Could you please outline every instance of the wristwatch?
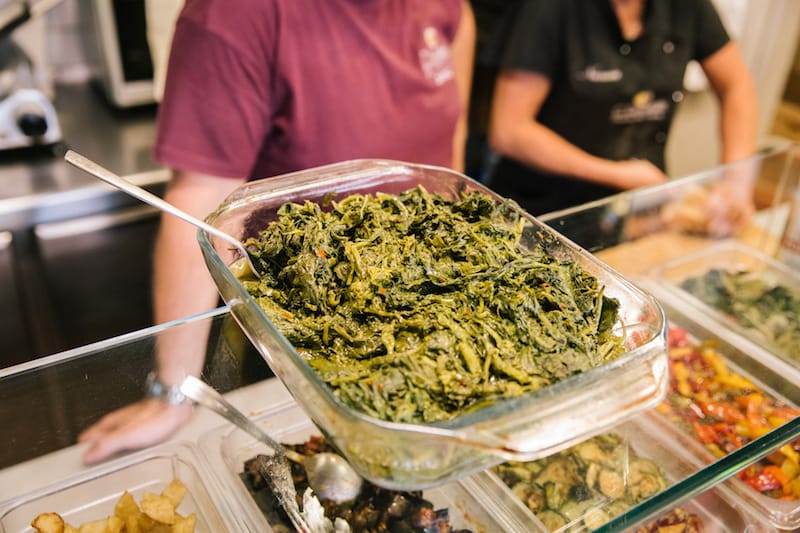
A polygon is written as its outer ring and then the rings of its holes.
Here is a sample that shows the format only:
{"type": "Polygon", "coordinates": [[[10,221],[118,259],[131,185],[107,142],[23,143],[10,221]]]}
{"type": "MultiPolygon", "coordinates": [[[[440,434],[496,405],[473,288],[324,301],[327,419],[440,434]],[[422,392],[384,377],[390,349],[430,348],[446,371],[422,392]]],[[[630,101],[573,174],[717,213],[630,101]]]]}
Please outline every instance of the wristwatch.
{"type": "Polygon", "coordinates": [[[181,392],[180,385],[167,385],[160,381],[155,371],[148,374],[145,384],[145,392],[148,397],[157,398],[171,405],[179,405],[187,401],[188,398],[181,392]]]}

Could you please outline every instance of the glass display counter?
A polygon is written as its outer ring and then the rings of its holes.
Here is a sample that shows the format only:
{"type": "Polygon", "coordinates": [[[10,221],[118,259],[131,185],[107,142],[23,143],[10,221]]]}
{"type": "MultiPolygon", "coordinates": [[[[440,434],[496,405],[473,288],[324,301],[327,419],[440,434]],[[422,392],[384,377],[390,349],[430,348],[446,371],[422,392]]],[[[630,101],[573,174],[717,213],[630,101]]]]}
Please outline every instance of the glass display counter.
{"type": "MultiPolygon", "coordinates": [[[[204,525],[211,530],[249,531],[264,530],[248,506],[246,491],[235,489],[237,464],[218,454],[227,446],[242,454],[243,440],[217,416],[198,408],[190,423],[164,443],[147,450],[126,454],[96,466],[85,466],[80,459],[83,447],[74,443],[80,430],[106,413],[140,398],[158,339],[184,328],[212,328],[203,378],[227,396],[229,400],[277,434],[290,426],[305,428],[307,424],[283,384],[270,377],[269,369],[243,336],[225,307],[205,314],[118,337],[0,371],[0,425],[5,439],[0,451],[0,532],[31,531],[28,524],[38,512],[58,511],[80,518],[79,510],[109,499],[127,481],[144,487],[161,467],[146,469],[153,463],[191,479],[196,504],[205,506],[204,525]],[[81,494],[96,501],[81,502],[81,494]]],[[[671,323],[699,341],[708,341],[725,354],[728,374],[743,377],[780,400],[789,410],[800,403],[800,362],[795,365],[792,354],[777,354],[768,343],[745,335],[697,303],[687,301],[664,275],[664,266],[722,245],[742,246],[758,258],[782,264],[781,244],[790,214],[792,194],[800,178],[800,149],[790,145],[742,162],[539,218],[660,299],[671,323]],[[740,228],[711,226],[703,218],[716,210],[714,195],[727,184],[738,197],[750,200],[756,213],[740,228]]],[[[750,532],[800,528],[800,500],[789,491],[777,498],[749,497],[739,472],[784,450],[800,437],[800,418],[789,417],[718,457],[702,455],[710,450],[688,433],[672,428],[663,413],[648,413],[621,422],[618,429],[633,452],[669,461],[666,484],[652,495],[594,523],[579,517],[573,530],[621,531],[637,527],[681,505],[704,516],[706,531],[744,529],[750,532]]],[[[535,516],[494,474],[482,473],[436,491],[434,499],[459,510],[475,530],[546,531],[541,512],[535,516]]],[[[788,266],[789,282],[797,268],[788,266]]]]}

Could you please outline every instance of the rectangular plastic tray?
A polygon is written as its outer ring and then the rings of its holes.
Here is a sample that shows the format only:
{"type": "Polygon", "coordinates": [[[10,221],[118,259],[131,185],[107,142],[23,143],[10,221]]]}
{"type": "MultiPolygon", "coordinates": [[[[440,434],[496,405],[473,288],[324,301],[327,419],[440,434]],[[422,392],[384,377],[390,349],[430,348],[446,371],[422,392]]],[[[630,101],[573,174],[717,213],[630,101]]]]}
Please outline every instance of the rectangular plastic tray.
{"type": "MultiPolygon", "coordinates": [[[[273,531],[241,479],[245,461],[260,453],[272,454],[271,449],[248,434],[230,425],[224,425],[205,434],[199,440],[200,449],[224,483],[230,496],[235,499],[255,531],[273,531]]],[[[458,528],[468,528],[475,532],[520,532],[527,531],[522,522],[524,516],[506,501],[506,508],[512,508],[512,512],[505,511],[501,500],[494,496],[490,503],[477,498],[469,490],[470,484],[468,479],[425,490],[422,495],[434,504],[435,509],[448,508],[451,524],[458,528]]],[[[290,444],[305,442],[310,436],[320,433],[297,404],[290,402],[278,406],[251,419],[279,442],[290,444]]]]}
{"type": "MultiPolygon", "coordinates": [[[[609,431],[621,436],[631,451],[638,457],[651,460],[661,466],[669,484],[679,481],[697,470],[696,461],[676,446],[677,441],[672,442],[673,432],[668,429],[665,433],[659,425],[654,424],[650,414],[643,414],[609,431]]],[[[728,493],[723,495],[719,489],[713,489],[690,501],[680,505],[684,509],[702,518],[705,533],[722,533],[732,531],[764,532],[773,530],[771,526],[748,512],[735,495],[728,493]]],[[[499,498],[504,501],[513,501],[527,517],[529,531],[550,531],[528,508],[495,473],[489,470],[474,477],[478,489],[484,493],[481,499],[499,498]]],[[[579,533],[591,531],[580,517],[568,525],[554,530],[558,533],[579,533]]],[[[655,515],[652,520],[659,518],[655,515]]]]}
{"type": "MultiPolygon", "coordinates": [[[[194,445],[185,442],[160,446],[94,467],[79,475],[61,480],[54,480],[45,488],[39,491],[23,495],[0,504],[0,533],[32,533],[31,521],[41,513],[56,512],[74,527],[96,520],[102,520],[114,513],[114,506],[124,491],[130,492],[138,504],[145,492],[159,493],[174,479],[178,479],[189,489],[177,510],[181,515],[196,514],[196,533],[212,533],[243,530],[239,521],[222,501],[214,481],[208,477],[208,469],[194,445]]],[[[32,467],[33,475],[47,476],[47,472],[38,472],[32,467]]]]}
{"type": "MultiPolygon", "coordinates": [[[[691,309],[680,311],[667,303],[665,307],[670,326],[680,327],[685,330],[693,341],[701,341],[714,340],[716,351],[722,355],[728,369],[750,380],[766,396],[781,402],[789,407],[796,407],[800,401],[800,372],[793,369],[773,368],[769,359],[764,353],[740,348],[741,344],[727,341],[724,330],[718,325],[706,325],[692,319],[697,314],[691,309]]],[[[734,476],[726,483],[761,516],[779,529],[795,529],[800,527],[800,499],[786,501],[769,497],[756,491],[734,476]]],[[[660,427],[676,432],[686,451],[691,453],[699,460],[698,465],[706,466],[716,459],[697,439],[668,420],[666,416],[654,411],[652,414],[660,427]]]]}
{"type": "MultiPolygon", "coordinates": [[[[367,415],[342,403],[273,324],[228,267],[238,259],[229,245],[200,231],[199,240],[208,267],[222,295],[242,329],[315,424],[365,478],[387,488],[407,490],[439,485],[481,470],[507,457],[534,459],[580,441],[658,403],[666,387],[665,320],[658,302],[589,254],[528,214],[523,214],[525,225],[522,247],[543,246],[556,257],[576,262],[599,279],[605,294],[620,301],[620,319],[617,326],[627,351],[615,360],[520,397],[503,400],[444,422],[428,424],[390,423],[367,415]]],[[[479,190],[500,202],[502,198],[475,181],[447,169],[380,160],[364,160],[347,162],[250,183],[235,191],[208,219],[209,223],[234,236],[252,235],[274,217],[277,209],[286,202],[338,200],[353,193],[399,193],[419,186],[453,200],[470,190],[479,190]]]]}
{"type": "MultiPolygon", "coordinates": [[[[649,278],[663,287],[671,294],[666,295],[676,302],[682,302],[694,308],[700,313],[711,317],[723,327],[752,343],[763,348],[793,366],[800,367],[800,351],[795,347],[788,351],[777,346],[757,330],[743,325],[734,317],[704,302],[681,287],[682,283],[689,278],[700,276],[713,269],[720,269],[732,272],[745,271],[757,273],[766,283],[781,285],[800,296],[800,275],[785,264],[750,247],[737,241],[729,240],[711,246],[704,250],[664,264],[654,269],[649,278]]],[[[800,317],[796,317],[795,321],[800,321],[800,317]]]]}

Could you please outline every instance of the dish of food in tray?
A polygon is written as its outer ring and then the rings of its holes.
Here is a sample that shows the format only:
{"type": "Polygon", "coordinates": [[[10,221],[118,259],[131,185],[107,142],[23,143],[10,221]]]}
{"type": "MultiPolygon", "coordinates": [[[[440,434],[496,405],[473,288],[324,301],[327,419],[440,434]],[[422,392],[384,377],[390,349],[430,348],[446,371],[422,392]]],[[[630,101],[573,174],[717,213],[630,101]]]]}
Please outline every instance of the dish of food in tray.
{"type": "MultiPolygon", "coordinates": [[[[669,331],[669,349],[671,372],[670,390],[666,401],[658,407],[658,411],[684,430],[692,434],[717,458],[722,457],[775,428],[800,415],[800,411],[770,396],[748,378],[730,369],[714,340],[692,341],[684,329],[672,326],[669,331]]],[[[778,451],[739,473],[738,477],[752,488],[769,497],[785,500],[797,500],[800,496],[800,441],[784,446],[778,451]]]]}
{"type": "MultiPolygon", "coordinates": [[[[495,494],[487,497],[471,488],[470,477],[420,491],[399,491],[381,488],[373,484],[365,483],[358,501],[349,505],[344,503],[339,507],[354,527],[363,527],[366,521],[381,520],[392,523],[396,530],[405,531],[400,526],[438,522],[439,531],[446,531],[446,523],[455,530],[467,530],[477,533],[502,532],[528,532],[521,510],[507,507],[495,494]],[[353,511],[361,518],[352,520],[353,511]],[[389,514],[379,514],[384,508],[389,514]]],[[[270,496],[267,488],[262,486],[258,475],[247,475],[247,465],[260,454],[272,454],[273,450],[238,428],[222,426],[203,435],[200,439],[200,446],[212,469],[220,475],[228,496],[237,502],[243,518],[247,520],[247,530],[283,532],[286,518],[283,511],[270,496]]],[[[267,412],[255,417],[254,421],[277,440],[293,448],[312,453],[327,446],[318,430],[296,403],[286,403],[272,408],[267,412]]],[[[293,466],[298,498],[303,502],[305,473],[302,468],[293,466]]],[[[338,507],[329,502],[322,502],[326,507],[326,517],[332,518],[331,508],[338,507]]]]}
{"type": "MultiPolygon", "coordinates": [[[[482,492],[500,497],[508,494],[530,515],[528,529],[565,533],[587,532],[603,527],[611,520],[623,516],[631,509],[670,489],[673,483],[695,473],[698,468],[696,460],[676,438],[677,431],[656,422],[648,412],[552,456],[530,462],[507,461],[477,476],[482,492]]],[[[748,512],[734,493],[717,489],[708,491],[670,511],[659,510],[658,503],[652,510],[656,517],[646,521],[634,529],[634,524],[627,524],[631,531],[641,532],[660,531],[693,531],[726,533],[730,531],[772,531],[771,527],[748,512]]]]}
{"type": "MultiPolygon", "coordinates": [[[[472,533],[470,529],[458,528],[451,521],[448,508],[435,508],[432,502],[424,498],[422,491],[406,492],[383,489],[367,482],[355,500],[338,504],[331,501],[320,501],[325,517],[332,525],[337,520],[345,521],[351,533],[369,533],[375,531],[401,531],[409,533],[437,532],[472,533]]],[[[281,506],[274,505],[276,497],[259,470],[255,456],[244,463],[241,477],[249,492],[263,513],[275,533],[289,533],[292,529],[290,520],[281,506]]],[[[291,463],[293,480],[298,494],[298,505],[302,510],[307,503],[306,491],[310,490],[305,471],[301,465],[291,463]]],[[[333,450],[321,436],[313,436],[302,444],[286,445],[304,456],[333,450]]]]}
{"type": "Polygon", "coordinates": [[[201,459],[194,446],[188,443],[167,443],[92,467],[83,472],[64,479],[58,479],[54,472],[47,478],[47,483],[41,489],[0,503],[0,533],[54,533],[60,526],[64,532],[137,532],[173,531],[177,533],[211,533],[241,529],[223,499],[216,491],[216,484],[208,478],[208,469],[201,459]]]}
{"type": "Polygon", "coordinates": [[[242,237],[268,266],[259,280],[236,277],[230,266],[240,258],[226,244],[201,231],[198,238],[210,271],[233,316],[279,378],[326,437],[365,478],[387,489],[412,490],[438,485],[478,471],[507,458],[535,458],[555,452],[623,419],[657,404],[666,388],[665,320],[659,303],[580,248],[473,180],[447,169],[387,161],[364,160],[347,162],[250,183],[235,191],[206,221],[226,233],[242,237]],[[591,415],[581,408],[589,402],[595,406],[591,415]],[[276,231],[258,235],[272,223],[276,231]]]}
{"type": "Polygon", "coordinates": [[[549,531],[594,530],[628,509],[663,490],[668,486],[667,478],[662,468],[651,460],[639,457],[630,448],[624,436],[614,433],[604,433],[557,454],[531,462],[506,462],[492,469],[512,491],[537,517],[549,531]]]}
{"type": "Polygon", "coordinates": [[[794,353],[794,349],[800,345],[800,291],[795,290],[777,281],[766,279],[763,272],[725,270],[720,268],[714,268],[699,276],[687,278],[681,284],[681,288],[708,305],[731,317],[743,327],[760,335],[769,343],[786,353],[794,353]]]}
{"type": "Polygon", "coordinates": [[[113,507],[113,513],[106,517],[93,520],[76,527],[65,521],[62,516],[54,512],[41,513],[32,520],[31,525],[37,533],[157,533],[167,531],[171,533],[194,533],[197,516],[193,513],[183,517],[177,510],[188,490],[185,485],[175,478],[158,494],[145,491],[139,504],[130,492],[124,491],[113,507]]]}
{"type": "MultiPolygon", "coordinates": [[[[688,336],[680,322],[670,328],[670,364],[672,377],[667,398],[657,409],[663,418],[689,436],[705,450],[707,454],[697,453],[698,457],[707,464],[800,415],[799,410],[769,387],[731,362],[731,357],[742,358],[742,354],[709,331],[693,325],[694,332],[688,336]]],[[[781,448],[737,473],[731,485],[747,502],[776,527],[782,529],[794,529],[800,526],[800,470],[797,465],[800,454],[800,440],[781,448]]]]}
{"type": "MultiPolygon", "coordinates": [[[[736,344],[736,339],[725,337],[723,328],[692,320],[696,310],[667,305],[666,309],[669,319],[670,384],[666,400],[651,413],[661,432],[670,433],[677,444],[694,458],[695,468],[702,468],[799,415],[795,402],[800,396],[796,374],[784,367],[773,368],[774,360],[767,351],[756,351],[736,344]]],[[[725,486],[733,490],[751,508],[775,528],[793,530],[800,526],[800,472],[798,465],[800,441],[786,445],[737,473],[725,486]]]]}
{"type": "Polygon", "coordinates": [[[703,309],[725,326],[796,365],[800,359],[796,348],[800,343],[800,275],[781,262],[737,241],[726,241],[681,259],[669,262],[656,270],[657,277],[675,294],[693,305],[703,309]]]}

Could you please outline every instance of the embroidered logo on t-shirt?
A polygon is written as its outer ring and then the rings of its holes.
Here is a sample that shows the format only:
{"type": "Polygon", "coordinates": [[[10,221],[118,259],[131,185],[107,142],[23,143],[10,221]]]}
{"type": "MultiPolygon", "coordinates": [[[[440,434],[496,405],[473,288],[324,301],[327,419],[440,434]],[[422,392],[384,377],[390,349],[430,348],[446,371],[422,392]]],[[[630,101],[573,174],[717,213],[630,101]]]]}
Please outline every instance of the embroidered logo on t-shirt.
{"type": "Polygon", "coordinates": [[[597,65],[590,65],[582,71],[578,71],[576,78],[581,81],[587,81],[595,83],[614,83],[622,80],[623,72],[619,68],[604,69],[597,65]]]}
{"type": "Polygon", "coordinates": [[[420,65],[425,76],[437,85],[442,85],[454,77],[454,73],[451,48],[435,27],[429,26],[423,30],[422,38],[424,45],[419,51],[420,65]]]}
{"type": "Polygon", "coordinates": [[[649,121],[663,121],[669,110],[669,102],[662,98],[657,100],[653,91],[638,91],[632,98],[630,102],[619,103],[612,107],[610,119],[613,124],[626,124],[649,121]]]}

